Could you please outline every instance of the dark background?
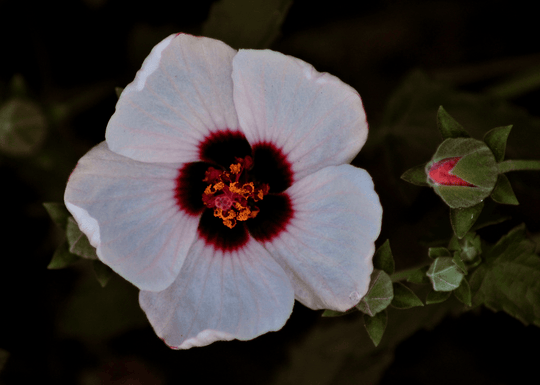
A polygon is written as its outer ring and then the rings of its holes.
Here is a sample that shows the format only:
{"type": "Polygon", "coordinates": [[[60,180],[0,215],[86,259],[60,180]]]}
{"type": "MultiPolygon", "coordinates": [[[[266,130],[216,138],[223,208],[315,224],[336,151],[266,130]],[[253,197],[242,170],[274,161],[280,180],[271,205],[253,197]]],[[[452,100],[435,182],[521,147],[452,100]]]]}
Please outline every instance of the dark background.
{"type": "MultiPolygon", "coordinates": [[[[114,87],[128,84],[153,45],[172,32],[199,34],[213,2],[96,0],[32,1],[0,0],[0,104],[9,98],[9,84],[17,73],[27,82],[27,97],[39,104],[49,120],[48,135],[40,151],[29,158],[0,155],[2,218],[0,284],[0,348],[11,353],[0,376],[0,384],[170,384],[184,382],[250,384],[292,383],[299,384],[377,383],[391,384],[403,381],[420,384],[511,384],[528,382],[536,377],[540,334],[536,326],[526,326],[507,315],[480,308],[457,317],[461,307],[458,303],[390,313],[397,326],[383,338],[380,349],[372,349],[358,314],[331,320],[298,304],[284,329],[247,342],[220,342],[186,351],[171,351],[156,337],[137,304],[137,290],[117,276],[102,290],[85,260],[63,270],[46,270],[61,235],[42,208],[42,202],[60,202],[69,172],[88,149],[104,139],[105,128],[117,102],[114,87]]],[[[424,260],[427,245],[437,243],[437,236],[450,234],[445,208],[432,191],[406,185],[398,177],[408,168],[427,160],[436,149],[436,107],[441,104],[478,138],[495,125],[516,124],[509,143],[509,154],[516,158],[538,158],[540,88],[499,97],[493,87],[518,73],[540,70],[540,43],[535,2],[505,1],[332,1],[321,7],[308,0],[296,0],[291,7],[276,41],[271,48],[300,58],[354,86],[362,96],[371,127],[370,140],[354,163],[370,171],[384,208],[383,229],[378,244],[390,237],[398,269],[424,260]],[[411,125],[395,125],[386,114],[388,101],[413,69],[421,69],[434,84],[443,84],[435,92],[410,91],[411,95],[431,95],[429,114],[420,130],[402,131],[411,125]]],[[[518,223],[525,222],[533,238],[540,233],[539,177],[532,172],[511,178],[521,206],[501,209],[500,214],[514,218],[481,234],[491,243],[518,223]]]]}

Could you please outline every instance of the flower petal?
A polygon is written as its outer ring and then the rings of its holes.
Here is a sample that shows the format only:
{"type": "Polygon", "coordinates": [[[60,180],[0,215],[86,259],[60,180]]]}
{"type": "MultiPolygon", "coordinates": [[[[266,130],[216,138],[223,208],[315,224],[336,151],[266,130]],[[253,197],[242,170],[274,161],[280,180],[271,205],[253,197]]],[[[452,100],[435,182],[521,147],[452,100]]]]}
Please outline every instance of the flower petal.
{"type": "Polygon", "coordinates": [[[165,289],[174,281],[195,238],[199,217],[181,210],[175,198],[177,176],[181,165],[167,164],[142,163],[116,154],[108,149],[106,142],[102,142],[86,154],[79,162],[71,175],[67,185],[64,199],[67,207],[74,217],[82,231],[88,236],[92,245],[97,248],[97,256],[115,271],[140,289],[158,291],[165,289]]]}
{"type": "Polygon", "coordinates": [[[298,59],[271,51],[240,50],[233,60],[234,101],[241,126],[248,140],[252,146],[262,143],[271,143],[282,150],[293,167],[295,181],[326,166],[348,163],[353,159],[366,141],[368,128],[365,114],[360,97],[354,89],[328,73],[319,73],[310,65],[298,59]]]}
{"type": "Polygon", "coordinates": [[[294,293],[290,282],[285,273],[260,244],[253,240],[240,250],[228,253],[215,250],[200,238],[193,246],[176,281],[167,289],[158,293],[154,292],[140,291],[140,303],[155,331],[170,346],[177,349],[186,349],[196,346],[204,346],[218,340],[248,340],[270,331],[279,330],[291,314],[294,301],[294,293]]]}
{"type": "Polygon", "coordinates": [[[106,139],[112,151],[139,161],[182,163],[192,162],[199,159],[199,145],[210,133],[220,130],[236,131],[239,127],[232,97],[232,59],[236,51],[220,41],[183,34],[169,36],[156,46],[144,62],[134,81],[124,89],[117,104],[116,109],[107,126],[106,139]]]}
{"type": "Polygon", "coordinates": [[[342,165],[337,167],[328,167],[304,178],[287,190],[293,206],[294,216],[287,227],[278,238],[266,243],[265,247],[287,272],[295,288],[296,299],[312,309],[330,309],[344,312],[357,304],[367,291],[373,266],[374,243],[381,229],[382,208],[370,177],[366,171],[349,165],[342,165]]]}

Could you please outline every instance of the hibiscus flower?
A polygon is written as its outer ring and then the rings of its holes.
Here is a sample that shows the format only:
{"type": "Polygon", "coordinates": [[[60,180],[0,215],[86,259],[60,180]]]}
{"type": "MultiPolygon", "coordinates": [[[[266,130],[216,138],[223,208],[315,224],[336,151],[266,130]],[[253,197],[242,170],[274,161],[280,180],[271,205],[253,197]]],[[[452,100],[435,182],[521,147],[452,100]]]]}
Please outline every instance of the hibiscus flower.
{"type": "Polygon", "coordinates": [[[209,344],[217,340],[247,340],[282,327],[292,312],[294,299],[311,308],[344,311],[356,305],[368,289],[375,241],[380,231],[382,210],[369,173],[348,164],[363,146],[368,129],[361,99],[355,90],[330,74],[319,72],[301,60],[268,50],[235,50],[220,41],[183,34],[170,36],[154,47],[133,82],[124,89],[106,129],[106,140],[89,151],[78,163],[66,186],[65,204],[96,250],[99,259],[140,289],[140,303],[156,333],[172,348],[185,349],[209,344]]]}

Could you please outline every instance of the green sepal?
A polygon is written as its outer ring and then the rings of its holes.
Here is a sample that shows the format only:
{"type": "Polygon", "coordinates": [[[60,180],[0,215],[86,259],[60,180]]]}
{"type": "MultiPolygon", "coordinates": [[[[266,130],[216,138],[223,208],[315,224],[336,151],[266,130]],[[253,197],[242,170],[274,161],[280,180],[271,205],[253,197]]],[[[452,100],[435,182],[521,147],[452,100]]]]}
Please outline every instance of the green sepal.
{"type": "Polygon", "coordinates": [[[93,269],[96,275],[96,277],[98,281],[102,287],[105,287],[110,280],[114,274],[113,270],[109,267],[100,261],[98,260],[93,260],[92,263],[93,269]]]}
{"type": "Polygon", "coordinates": [[[372,317],[387,308],[393,300],[393,288],[391,279],[385,271],[375,269],[371,275],[370,285],[367,293],[356,306],[356,308],[372,317]]]}
{"type": "Polygon", "coordinates": [[[465,275],[469,274],[468,273],[468,270],[461,257],[459,251],[455,251],[452,260],[456,266],[458,266],[465,275]]]}
{"type": "Polygon", "coordinates": [[[348,310],[345,312],[340,312],[332,310],[327,309],[325,310],[324,311],[321,316],[324,317],[338,317],[350,314],[359,310],[355,308],[357,307],[353,307],[353,308],[348,310]]]}
{"type": "Polygon", "coordinates": [[[414,307],[420,306],[424,306],[423,302],[418,297],[412,290],[405,285],[400,282],[394,282],[393,287],[394,297],[390,305],[399,309],[408,309],[414,307]]]}
{"type": "Polygon", "coordinates": [[[425,266],[412,271],[410,274],[407,278],[407,282],[419,284],[426,284],[431,282],[429,278],[426,274],[429,268],[429,266],[425,266]]]}
{"type": "Polygon", "coordinates": [[[123,87],[115,87],[115,91],[117,98],[121,98],[120,97],[124,89],[123,87]]]}
{"type": "Polygon", "coordinates": [[[453,261],[451,257],[439,257],[430,266],[426,274],[431,279],[432,286],[435,291],[451,291],[459,287],[464,275],[463,273],[453,261]]]}
{"type": "Polygon", "coordinates": [[[435,259],[439,257],[449,257],[452,255],[451,254],[447,248],[441,247],[433,247],[428,249],[428,256],[433,259],[435,259]]]}
{"type": "Polygon", "coordinates": [[[425,168],[427,163],[422,164],[414,167],[406,171],[401,175],[401,179],[412,184],[420,186],[430,186],[427,180],[427,176],[425,168]]]}
{"type": "Polygon", "coordinates": [[[467,279],[463,279],[459,287],[455,290],[453,292],[455,296],[459,301],[468,306],[472,306],[472,299],[471,290],[468,282],[467,279]]]}
{"type": "Polygon", "coordinates": [[[47,267],[47,269],[62,269],[80,260],[81,258],[74,254],[69,251],[69,245],[66,239],[56,249],[50,262],[47,267]]]}
{"type": "Polygon", "coordinates": [[[507,176],[503,174],[499,174],[497,182],[493,191],[491,194],[491,198],[496,202],[501,204],[520,205],[514,193],[509,180],[508,180],[507,176]]]}
{"type": "Polygon", "coordinates": [[[441,106],[440,106],[437,113],[437,125],[443,139],[451,138],[470,137],[468,133],[463,127],[462,125],[458,123],[455,119],[451,117],[445,109],[441,106]]]}
{"type": "Polygon", "coordinates": [[[65,232],[67,228],[67,220],[71,215],[63,203],[51,202],[46,202],[42,204],[55,224],[57,225],[65,232]]]}
{"type": "Polygon", "coordinates": [[[384,244],[379,247],[375,253],[373,259],[373,265],[375,269],[381,270],[385,272],[389,275],[393,274],[395,269],[395,264],[390,245],[388,238],[384,243],[384,244]]]}
{"type": "Polygon", "coordinates": [[[508,137],[512,128],[512,124],[508,126],[498,127],[493,129],[489,131],[484,135],[483,140],[486,144],[491,150],[497,162],[501,162],[504,158],[506,149],[506,145],[508,137]]]}
{"type": "Polygon", "coordinates": [[[387,324],[387,314],[386,309],[372,317],[365,313],[363,317],[364,321],[364,324],[370,338],[376,347],[378,346],[384,334],[387,324]]]}
{"type": "Polygon", "coordinates": [[[453,251],[459,252],[459,256],[462,261],[467,264],[471,267],[476,266],[480,258],[479,257],[482,252],[481,238],[476,233],[472,232],[468,232],[462,239],[459,239],[454,235],[449,243],[448,248],[453,251]]]}
{"type": "Polygon", "coordinates": [[[450,208],[450,219],[451,225],[455,235],[460,239],[463,238],[472,227],[480,215],[482,210],[484,206],[484,202],[481,202],[473,206],[464,208],[450,208]]]}
{"type": "Polygon", "coordinates": [[[430,305],[440,303],[445,301],[449,298],[452,293],[452,291],[448,291],[444,292],[440,291],[430,291],[427,296],[426,299],[426,305],[430,305]]]}
{"type": "Polygon", "coordinates": [[[70,247],[69,250],[70,252],[86,259],[98,260],[96,249],[91,245],[87,237],[79,228],[76,222],[73,217],[69,217],[67,221],[66,234],[67,239],[70,247]]]}

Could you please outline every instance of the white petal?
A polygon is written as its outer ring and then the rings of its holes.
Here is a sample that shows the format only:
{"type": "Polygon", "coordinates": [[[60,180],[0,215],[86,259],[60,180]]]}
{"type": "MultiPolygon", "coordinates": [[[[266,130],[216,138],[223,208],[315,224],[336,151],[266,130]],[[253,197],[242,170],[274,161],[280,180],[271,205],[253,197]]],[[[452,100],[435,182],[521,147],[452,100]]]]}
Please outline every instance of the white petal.
{"type": "Polygon", "coordinates": [[[97,248],[97,256],[115,271],[140,289],[160,291],[169,286],[175,279],[194,240],[199,219],[180,210],[175,199],[176,179],[181,165],[167,164],[141,163],[116,154],[108,149],[105,141],[91,150],[79,161],[68,182],[64,197],[67,208],[72,213],[80,228],[89,238],[92,245],[97,248]]]}
{"type": "Polygon", "coordinates": [[[295,288],[296,299],[312,309],[328,309],[344,311],[356,305],[367,291],[373,266],[374,242],[380,233],[382,209],[370,176],[366,171],[349,165],[342,165],[337,167],[328,167],[306,177],[286,190],[292,201],[294,216],[287,228],[278,238],[266,243],[265,247],[287,272],[295,288]]]}
{"type": "Polygon", "coordinates": [[[233,60],[234,99],[241,127],[251,145],[261,142],[270,142],[282,149],[291,164],[297,180],[326,166],[349,163],[359,151],[366,141],[368,129],[365,114],[360,97],[354,89],[328,73],[319,73],[310,65],[298,59],[271,51],[240,50],[233,60]]]}
{"type": "Polygon", "coordinates": [[[112,151],[139,161],[152,162],[190,162],[198,160],[198,145],[211,132],[229,129],[235,132],[239,127],[232,97],[232,59],[236,51],[220,41],[183,34],[170,36],[156,46],[144,62],[134,81],[125,88],[117,104],[116,109],[107,126],[106,139],[112,151]]]}
{"type": "Polygon", "coordinates": [[[248,340],[270,331],[279,330],[290,316],[294,301],[293,289],[285,273],[260,244],[252,240],[239,251],[224,254],[206,245],[200,238],[193,246],[176,281],[167,289],[158,293],[154,292],[140,291],[140,303],[155,331],[170,346],[177,349],[186,349],[196,346],[204,346],[218,340],[230,340],[234,338],[241,340],[248,340]]]}

